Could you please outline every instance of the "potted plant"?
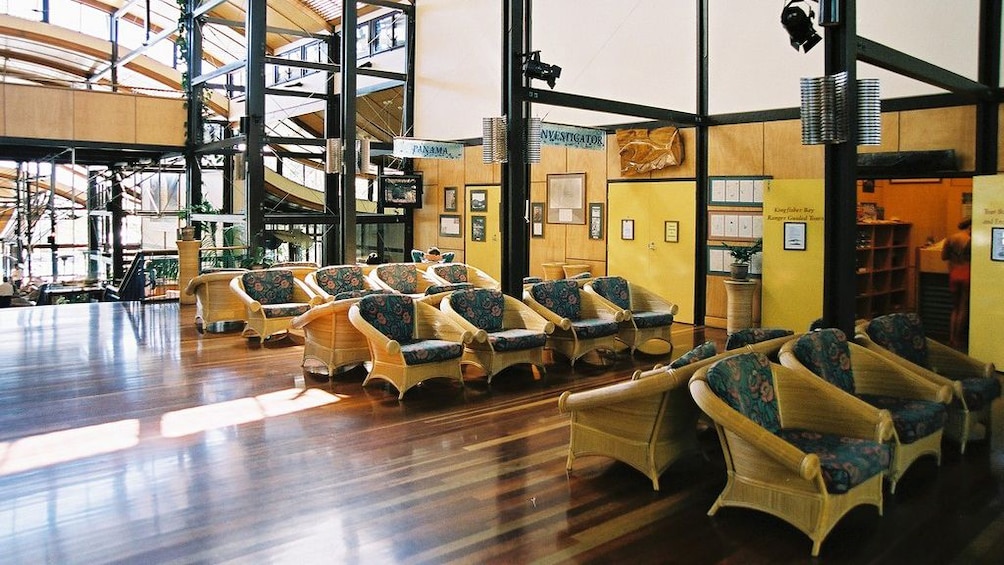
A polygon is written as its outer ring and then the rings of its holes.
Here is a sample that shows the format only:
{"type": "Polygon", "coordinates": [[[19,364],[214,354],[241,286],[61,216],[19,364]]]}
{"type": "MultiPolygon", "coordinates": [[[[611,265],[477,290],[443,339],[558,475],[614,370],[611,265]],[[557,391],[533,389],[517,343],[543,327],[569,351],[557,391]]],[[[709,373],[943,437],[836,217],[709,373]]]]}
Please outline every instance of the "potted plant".
{"type": "Polygon", "coordinates": [[[748,245],[737,245],[733,246],[723,242],[722,244],[729,252],[733,259],[730,269],[732,280],[747,280],[749,272],[749,266],[753,256],[757,253],[762,251],[762,238],[759,238],[748,245]]]}

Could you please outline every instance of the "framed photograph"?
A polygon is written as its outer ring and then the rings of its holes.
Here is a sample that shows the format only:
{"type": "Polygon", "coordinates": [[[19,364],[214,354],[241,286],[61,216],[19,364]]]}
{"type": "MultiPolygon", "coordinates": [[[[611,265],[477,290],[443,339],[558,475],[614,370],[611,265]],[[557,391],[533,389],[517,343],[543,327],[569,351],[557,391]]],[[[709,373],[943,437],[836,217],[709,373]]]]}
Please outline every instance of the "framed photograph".
{"type": "Polygon", "coordinates": [[[784,237],[783,250],[791,250],[802,251],[806,250],[806,222],[784,222],[784,237]]]}
{"type": "Polygon", "coordinates": [[[991,261],[1004,261],[1004,227],[991,227],[991,261]]]}
{"type": "Polygon", "coordinates": [[[621,240],[634,240],[634,219],[625,219],[621,221],[621,240]]]}
{"type": "Polygon", "coordinates": [[[540,238],[544,237],[544,202],[533,202],[531,205],[531,237],[540,238]]]}
{"type": "Polygon", "coordinates": [[[664,242],[679,243],[679,221],[664,221],[664,242]]]}
{"type": "Polygon", "coordinates": [[[589,203],[589,239],[594,240],[599,240],[603,238],[603,203],[589,203]]]}
{"type": "Polygon", "coordinates": [[[471,216],[471,240],[475,242],[486,242],[486,216],[471,216]]]}
{"type": "Polygon", "coordinates": [[[487,190],[479,189],[470,191],[470,212],[486,212],[488,208],[487,201],[487,190]]]}
{"type": "Polygon", "coordinates": [[[462,219],[460,215],[451,215],[443,214],[439,216],[439,230],[440,236],[449,237],[462,237],[462,219]]]}
{"type": "Polygon", "coordinates": [[[448,212],[456,212],[458,209],[457,203],[458,191],[457,187],[444,187],[444,210],[448,212]]]}
{"type": "Polygon", "coordinates": [[[573,173],[571,174],[547,174],[547,223],[560,224],[586,224],[585,209],[585,173],[573,173]]]}

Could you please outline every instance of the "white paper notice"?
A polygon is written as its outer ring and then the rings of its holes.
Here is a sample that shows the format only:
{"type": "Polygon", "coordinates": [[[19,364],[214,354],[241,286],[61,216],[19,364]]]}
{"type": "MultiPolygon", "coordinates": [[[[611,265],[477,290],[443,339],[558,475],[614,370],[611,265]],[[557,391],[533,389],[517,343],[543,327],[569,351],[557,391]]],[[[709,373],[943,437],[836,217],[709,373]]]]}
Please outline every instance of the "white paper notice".
{"type": "Polygon", "coordinates": [[[726,185],[726,194],[725,201],[727,202],[734,203],[739,202],[739,179],[734,179],[732,180],[727,180],[726,185]]]}
{"type": "Polygon", "coordinates": [[[726,193],[725,186],[726,184],[724,179],[713,179],[711,185],[711,202],[725,202],[726,193]]]}
{"type": "Polygon", "coordinates": [[[757,238],[761,238],[763,235],[763,216],[753,216],[752,237],[757,238]]]}
{"type": "Polygon", "coordinates": [[[759,203],[763,203],[764,181],[765,180],[759,179],[753,181],[754,183],[754,190],[753,201],[759,203]]]}
{"type": "Polygon", "coordinates": [[[753,238],[753,216],[747,215],[738,216],[738,237],[753,238]]]}
{"type": "Polygon", "coordinates": [[[754,202],[754,181],[751,179],[740,180],[740,194],[739,198],[742,203],[750,203],[754,202]]]}
{"type": "Polygon", "coordinates": [[[725,256],[725,251],[720,249],[709,249],[709,267],[712,272],[722,272],[726,270],[724,262],[725,256]]]}
{"type": "Polygon", "coordinates": [[[725,237],[738,237],[739,233],[738,229],[739,215],[725,215],[725,237]]]}
{"type": "Polygon", "coordinates": [[[720,214],[711,214],[710,229],[709,233],[712,238],[720,238],[725,236],[725,217],[720,214]]]}

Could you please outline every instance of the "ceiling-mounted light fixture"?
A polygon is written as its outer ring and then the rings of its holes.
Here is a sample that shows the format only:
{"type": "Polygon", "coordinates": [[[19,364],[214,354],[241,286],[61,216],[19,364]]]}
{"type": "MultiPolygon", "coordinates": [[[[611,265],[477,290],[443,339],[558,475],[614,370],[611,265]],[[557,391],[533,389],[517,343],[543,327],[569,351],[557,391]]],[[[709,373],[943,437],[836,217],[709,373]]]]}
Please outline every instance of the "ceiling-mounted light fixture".
{"type": "Polygon", "coordinates": [[[553,89],[558,78],[560,77],[562,69],[558,66],[544,63],[540,60],[540,51],[532,51],[529,55],[524,65],[524,73],[526,77],[545,81],[549,87],[553,89]]]}
{"type": "Polygon", "coordinates": [[[780,21],[789,35],[791,46],[796,50],[802,49],[806,53],[823,39],[815,30],[812,20],[815,14],[806,0],[790,0],[785,6],[781,14],[780,21]]]}

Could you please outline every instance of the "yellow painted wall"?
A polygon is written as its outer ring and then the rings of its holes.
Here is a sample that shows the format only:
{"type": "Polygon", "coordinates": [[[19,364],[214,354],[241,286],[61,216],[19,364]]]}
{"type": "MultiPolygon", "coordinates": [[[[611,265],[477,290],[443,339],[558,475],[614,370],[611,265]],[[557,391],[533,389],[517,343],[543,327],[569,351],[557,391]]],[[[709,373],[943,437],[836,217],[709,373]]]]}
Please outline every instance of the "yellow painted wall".
{"type": "Polygon", "coordinates": [[[770,180],[764,192],[764,241],[761,294],[761,327],[785,327],[797,332],[806,330],[812,321],[822,316],[823,300],[824,238],[824,182],[818,179],[805,180],[770,180]],[[805,251],[784,250],[784,226],[785,222],[804,222],[806,226],[805,251]]]}
{"type": "Polygon", "coordinates": [[[969,354],[985,362],[992,362],[999,367],[1004,367],[1004,343],[1000,336],[1001,321],[1004,317],[1004,301],[1001,296],[1001,283],[1004,279],[1004,261],[991,261],[991,236],[993,227],[1004,228],[1004,175],[973,177],[973,190],[972,261],[969,342],[969,354]]]}

